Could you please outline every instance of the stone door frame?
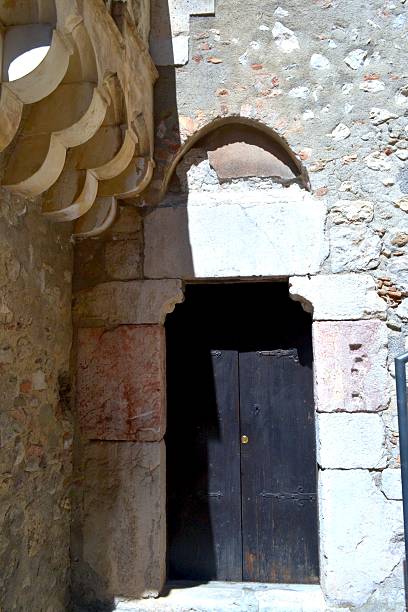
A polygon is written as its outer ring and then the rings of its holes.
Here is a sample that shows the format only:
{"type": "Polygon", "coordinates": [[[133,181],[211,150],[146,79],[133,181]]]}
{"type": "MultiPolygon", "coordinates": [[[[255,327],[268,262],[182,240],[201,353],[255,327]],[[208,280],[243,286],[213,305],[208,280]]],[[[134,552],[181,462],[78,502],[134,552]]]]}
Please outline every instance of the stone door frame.
{"type": "MultiPolygon", "coordinates": [[[[375,483],[371,471],[385,468],[384,435],[380,413],[388,405],[387,338],[385,319],[385,302],[378,297],[371,275],[350,273],[289,277],[290,295],[313,315],[314,388],[317,428],[316,437],[319,472],[318,503],[321,589],[330,605],[356,604],[368,596],[376,581],[397,563],[396,552],[389,550],[387,538],[391,539],[387,522],[391,507],[375,483]],[[375,528],[381,535],[380,555],[359,522],[367,497],[376,501],[373,520],[365,527],[368,534],[375,528]],[[342,529],[345,500],[349,512],[352,532],[346,536],[342,529]],[[348,547],[358,543],[362,533],[368,550],[351,554],[348,547]],[[372,575],[362,573],[367,553],[376,569],[372,575]],[[350,374],[355,364],[365,363],[364,376],[350,374]],[[351,503],[349,492],[354,487],[362,493],[351,503]],[[333,385],[333,370],[337,376],[333,385]],[[367,403],[361,406],[361,397],[367,403]]],[[[119,489],[126,504],[126,521],[136,528],[125,536],[112,524],[112,557],[110,562],[115,568],[115,572],[101,568],[97,573],[108,574],[108,583],[114,593],[130,597],[158,597],[166,579],[165,453],[163,439],[166,422],[160,421],[157,438],[146,441],[136,433],[132,438],[119,439],[101,435],[92,444],[109,463],[113,452],[119,472],[126,471],[126,475],[117,476],[121,486],[133,474],[135,497],[129,500],[130,489],[119,489]],[[123,548],[130,562],[123,568],[123,548]]],[[[78,294],[74,314],[79,328],[105,328],[112,336],[110,361],[121,363],[123,349],[120,334],[129,329],[136,331],[134,350],[137,354],[141,334],[151,335],[156,330],[161,338],[156,355],[158,363],[163,363],[165,347],[163,330],[166,315],[183,299],[183,281],[176,279],[107,282],[78,294]]],[[[238,279],[243,281],[283,281],[281,277],[238,279]]],[[[237,279],[204,278],[202,282],[233,282],[237,279]]],[[[99,559],[91,554],[86,563],[98,567],[99,559]]],[[[166,383],[164,368],[161,373],[162,399],[166,383]]],[[[164,398],[159,412],[165,420],[166,407],[164,398]]],[[[399,513],[399,508],[393,506],[392,512],[399,513]]],[[[99,373],[105,380],[108,373],[99,373]]],[[[88,520],[92,522],[92,509],[88,520]]]]}

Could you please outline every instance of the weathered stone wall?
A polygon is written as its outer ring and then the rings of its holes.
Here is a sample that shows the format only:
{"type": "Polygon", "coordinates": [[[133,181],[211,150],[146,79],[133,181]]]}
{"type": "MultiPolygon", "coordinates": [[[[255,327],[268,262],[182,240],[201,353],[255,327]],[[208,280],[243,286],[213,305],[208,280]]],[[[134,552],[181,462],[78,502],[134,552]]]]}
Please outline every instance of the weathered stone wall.
{"type": "MultiPolygon", "coordinates": [[[[291,294],[313,313],[318,453],[322,588],[329,609],[403,612],[401,497],[393,357],[408,345],[408,166],[407,77],[403,70],[407,48],[407,17],[403,2],[288,2],[261,5],[254,0],[226,0],[215,5],[210,2],[166,3],[154,0],[152,46],[161,67],[156,92],[156,171],[139,213],[122,208],[118,229],[98,241],[84,242],[77,251],[75,316],[83,338],[99,338],[101,327],[108,336],[120,333],[118,326],[135,326],[134,337],[164,323],[164,316],[179,300],[182,280],[261,276],[271,278],[289,277],[291,294]],[[278,185],[266,177],[220,180],[207,157],[207,149],[193,149],[205,126],[230,116],[271,127],[295,153],[310,178],[310,192],[297,184],[278,185]],[[172,184],[164,199],[164,188],[180,155],[188,152],[177,171],[178,185],[172,184]],[[173,46],[159,47],[164,34],[173,38],[173,46]]],[[[79,597],[113,602],[114,595],[155,595],[165,574],[163,460],[160,440],[144,441],[136,430],[119,438],[123,422],[110,423],[104,396],[93,391],[99,417],[82,432],[83,448],[78,454],[78,477],[84,484],[78,503],[74,553],[79,597]],[[103,559],[98,534],[104,529],[114,534],[118,520],[127,526],[129,547],[123,551],[123,534],[109,541],[111,566],[103,559]],[[107,473],[108,479],[94,488],[95,475],[107,473]],[[142,523],[146,507],[152,509],[147,523],[142,523]]],[[[130,419],[143,415],[140,405],[121,402],[130,419]]],[[[110,356],[111,365],[127,358],[120,354],[119,343],[110,356]]],[[[98,384],[110,376],[105,363],[97,375],[98,384]]],[[[139,368],[136,376],[143,377],[154,365],[139,368]]],[[[138,342],[130,348],[137,353],[138,342]]]]}
{"type": "MultiPolygon", "coordinates": [[[[326,208],[325,229],[328,251],[316,276],[292,279],[292,290],[314,312],[319,455],[321,467],[320,496],[322,587],[330,604],[372,610],[402,610],[401,539],[398,433],[392,359],[407,346],[407,260],[408,228],[407,77],[402,68],[407,50],[407,18],[404,2],[320,2],[303,4],[292,0],[267,4],[227,0],[215,6],[215,17],[194,17],[189,24],[189,61],[175,57],[163,65],[157,88],[156,181],[166,180],[177,156],[210,121],[234,116],[266,124],[282,136],[306,167],[313,196],[326,208]],[[326,380],[320,366],[330,372],[326,380]]],[[[215,236],[199,221],[212,217],[216,226],[228,198],[232,207],[246,199],[237,185],[237,197],[216,189],[210,169],[200,175],[204,192],[199,210],[196,192],[184,199],[184,226],[191,230],[181,243],[188,244],[189,270],[174,258],[158,260],[157,249],[180,227],[170,219],[180,213],[180,202],[170,193],[161,210],[153,210],[145,222],[145,262],[152,277],[173,265],[186,278],[196,275],[194,253],[200,256],[215,236]],[[156,244],[154,267],[148,241],[156,244]]],[[[248,208],[252,223],[258,223],[260,240],[272,235],[267,222],[261,223],[250,201],[248,208]]],[[[228,235],[245,206],[238,207],[234,220],[224,215],[227,247],[235,239],[228,235]]],[[[222,258],[215,258],[212,276],[224,276],[222,258]],[[219,274],[213,272],[218,260],[219,274]]],[[[180,7],[174,6],[168,15],[171,23],[177,25],[180,7]]],[[[276,259],[261,265],[287,274],[276,259]]],[[[287,251],[286,263],[296,261],[297,248],[287,251]]],[[[288,206],[295,232],[299,229],[292,208],[288,206]]],[[[154,184],[146,202],[157,201],[154,184]]],[[[291,238],[283,231],[282,241],[287,245],[291,238]]],[[[200,267],[198,275],[207,276],[208,269],[200,267]]],[[[202,160],[197,155],[196,168],[202,167],[202,160]]],[[[270,199],[271,217],[277,215],[270,199]]],[[[305,247],[310,236],[300,237],[305,247]]],[[[239,246],[244,232],[237,232],[239,246]]],[[[238,258],[247,259],[237,248],[238,258]]]]}
{"type": "Polygon", "coordinates": [[[32,610],[48,612],[64,612],[67,608],[69,589],[69,562],[70,500],[73,437],[70,392],[71,305],[72,256],[70,240],[70,228],[50,224],[40,215],[40,202],[21,200],[1,190],[0,199],[0,385],[1,400],[0,421],[0,568],[0,608],[6,612],[32,610]]]}

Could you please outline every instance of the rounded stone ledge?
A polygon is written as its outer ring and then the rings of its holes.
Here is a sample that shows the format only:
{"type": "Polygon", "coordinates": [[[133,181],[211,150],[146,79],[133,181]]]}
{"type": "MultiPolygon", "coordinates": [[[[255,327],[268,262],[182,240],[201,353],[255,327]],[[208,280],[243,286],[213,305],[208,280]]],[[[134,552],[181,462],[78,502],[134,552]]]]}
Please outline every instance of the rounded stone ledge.
{"type": "Polygon", "coordinates": [[[372,276],[368,274],[348,273],[346,274],[332,274],[312,276],[294,276],[289,279],[289,292],[292,299],[300,302],[304,310],[313,314],[314,321],[337,320],[354,320],[374,318],[386,319],[386,302],[377,295],[375,282],[372,276]]]}
{"type": "Polygon", "coordinates": [[[184,612],[188,609],[192,612],[226,612],[232,610],[239,612],[268,612],[272,610],[276,612],[327,612],[327,608],[320,585],[298,585],[247,583],[210,582],[202,585],[183,583],[177,588],[177,583],[170,584],[168,594],[155,600],[134,600],[119,598],[115,600],[115,611],[120,612],[184,612]]]}
{"type": "Polygon", "coordinates": [[[176,279],[152,280],[129,281],[125,282],[115,281],[100,284],[90,289],[82,290],[76,294],[73,309],[74,323],[79,327],[113,327],[119,325],[137,325],[164,324],[166,315],[172,312],[176,304],[181,303],[184,299],[184,295],[181,281],[176,279]]]}

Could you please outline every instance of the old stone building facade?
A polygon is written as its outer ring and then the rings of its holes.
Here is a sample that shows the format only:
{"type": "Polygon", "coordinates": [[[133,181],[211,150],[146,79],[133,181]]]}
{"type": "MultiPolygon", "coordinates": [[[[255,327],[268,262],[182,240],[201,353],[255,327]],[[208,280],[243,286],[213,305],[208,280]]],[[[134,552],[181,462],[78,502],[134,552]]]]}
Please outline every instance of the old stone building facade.
{"type": "MultiPolygon", "coordinates": [[[[408,75],[405,67],[408,48],[408,19],[405,0],[337,0],[256,2],[252,0],[81,0],[5,0],[0,3],[2,42],[2,84],[0,102],[1,193],[0,226],[1,331],[0,358],[1,387],[0,604],[1,611],[126,610],[255,610],[401,612],[405,609],[400,465],[393,358],[408,348],[408,75]],[[267,287],[268,303],[253,310],[234,298],[229,311],[245,331],[259,315],[266,330],[293,327],[284,310],[308,322],[313,340],[313,385],[317,478],[318,579],[285,586],[282,580],[251,587],[243,581],[169,590],[165,585],[168,576],[169,438],[166,428],[175,413],[168,394],[170,325],[189,303],[194,288],[239,286],[255,301],[259,285],[267,287]],[[11,81],[9,68],[23,53],[42,46],[50,50],[32,73],[11,81]]],[[[200,311],[188,333],[211,326],[221,307],[209,299],[208,313],[200,311]]],[[[185,451],[186,467],[194,459],[185,451]]]]}

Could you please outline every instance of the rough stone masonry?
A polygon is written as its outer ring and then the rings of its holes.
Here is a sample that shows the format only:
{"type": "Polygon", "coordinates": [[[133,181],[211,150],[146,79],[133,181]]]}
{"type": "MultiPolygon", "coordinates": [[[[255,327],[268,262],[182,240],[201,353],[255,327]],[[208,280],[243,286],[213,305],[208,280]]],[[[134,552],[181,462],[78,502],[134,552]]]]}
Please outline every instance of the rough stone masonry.
{"type": "MultiPolygon", "coordinates": [[[[152,1],[150,43],[158,68],[154,109],[154,175],[143,193],[119,204],[115,223],[97,238],[76,242],[72,271],[70,226],[54,226],[40,216],[41,198],[27,200],[1,190],[0,304],[1,462],[0,610],[60,612],[67,610],[153,609],[149,600],[161,591],[166,572],[164,320],[183,298],[183,283],[193,280],[288,279],[291,296],[313,315],[314,370],[318,452],[321,591],[315,600],[298,594],[290,609],[284,597],[275,609],[380,612],[403,612],[403,538],[397,419],[393,357],[408,348],[408,164],[408,18],[405,0],[318,0],[314,2],[231,0],[210,3],[152,1]],[[234,151],[216,138],[227,124],[230,135],[248,129],[241,142],[255,133],[275,143],[286,162],[274,172],[268,162],[253,169],[251,156],[241,155],[238,171],[234,151]],[[71,295],[73,299],[74,343],[71,351],[71,295]]],[[[126,36],[135,37],[129,23],[147,40],[146,2],[131,0],[119,24],[126,36]]],[[[266,594],[251,602],[251,611],[272,609],[266,594]]],[[[83,172],[89,149],[79,148],[75,171],[83,172]]],[[[189,609],[206,610],[200,600],[189,601],[189,609]]],[[[72,168],[58,187],[63,195],[72,168]]]]}

